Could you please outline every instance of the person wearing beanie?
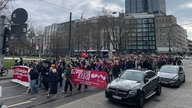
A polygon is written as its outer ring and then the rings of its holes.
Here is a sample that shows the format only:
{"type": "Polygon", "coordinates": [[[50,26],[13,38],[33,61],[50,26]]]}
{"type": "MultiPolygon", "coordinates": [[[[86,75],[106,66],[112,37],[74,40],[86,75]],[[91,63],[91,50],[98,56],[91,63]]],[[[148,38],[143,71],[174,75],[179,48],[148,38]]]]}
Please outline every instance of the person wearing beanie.
{"type": "Polygon", "coordinates": [[[56,98],[57,90],[58,83],[59,79],[58,74],[56,69],[52,69],[52,70],[49,74],[50,88],[50,89],[49,93],[47,97],[50,98],[48,97],[54,96],[54,98],[56,98]]]}

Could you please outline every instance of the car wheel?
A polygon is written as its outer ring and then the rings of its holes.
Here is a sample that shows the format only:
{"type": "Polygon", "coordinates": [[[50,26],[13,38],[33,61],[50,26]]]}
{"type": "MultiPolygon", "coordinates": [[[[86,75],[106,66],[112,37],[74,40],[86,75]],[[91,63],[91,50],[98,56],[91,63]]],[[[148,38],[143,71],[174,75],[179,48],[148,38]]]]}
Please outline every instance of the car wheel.
{"type": "Polygon", "coordinates": [[[156,91],[156,95],[161,95],[162,87],[161,89],[161,85],[160,82],[157,86],[156,91]]]}
{"type": "Polygon", "coordinates": [[[184,77],[183,84],[185,81],[185,75],[184,77]]]}
{"type": "Polygon", "coordinates": [[[141,93],[140,94],[136,105],[137,107],[138,108],[143,108],[145,101],[145,96],[143,92],[141,93]]]}

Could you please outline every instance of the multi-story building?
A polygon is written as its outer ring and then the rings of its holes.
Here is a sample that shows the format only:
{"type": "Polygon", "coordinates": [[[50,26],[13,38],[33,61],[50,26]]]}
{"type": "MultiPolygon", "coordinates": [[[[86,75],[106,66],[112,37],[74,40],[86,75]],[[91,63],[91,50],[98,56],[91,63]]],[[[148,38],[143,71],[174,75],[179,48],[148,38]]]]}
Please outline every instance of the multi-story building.
{"type": "Polygon", "coordinates": [[[103,51],[107,52],[113,50],[119,50],[125,54],[135,52],[142,52],[149,53],[153,52],[168,53],[188,52],[187,43],[187,33],[185,29],[177,24],[176,18],[172,15],[166,15],[165,0],[125,0],[125,14],[119,14],[119,17],[107,16],[93,17],[93,18],[77,20],[72,21],[72,30],[71,28],[72,34],[70,38],[69,33],[69,22],[62,23],[58,24],[54,24],[45,28],[45,40],[44,40],[47,44],[48,54],[53,54],[57,53],[62,54],[69,52],[75,52],[86,51],[90,52],[103,51]],[[57,41],[53,41],[53,39],[58,39],[57,41]],[[101,19],[105,17],[107,19],[101,19]],[[116,22],[122,22],[119,24],[116,22]],[[114,42],[112,46],[112,41],[114,42]]]}
{"type": "Polygon", "coordinates": [[[165,0],[125,0],[125,12],[126,14],[139,13],[145,13],[154,14],[156,16],[166,15],[166,11],[165,0]]]}
{"type": "MultiPolygon", "coordinates": [[[[65,22],[65,23],[52,24],[52,25],[45,27],[44,37],[44,41],[46,44],[46,48],[44,50],[44,54],[47,55],[66,55],[71,51],[73,50],[73,46],[71,46],[72,45],[74,44],[70,44],[70,47],[69,49],[69,22],[65,22]]],[[[75,29],[70,29],[72,30],[71,33],[72,33],[71,36],[70,43],[74,43],[71,41],[73,40],[72,37],[74,32],[72,31],[75,29]]],[[[73,26],[71,27],[74,28],[73,26]]],[[[73,23],[73,21],[71,22],[73,23]]],[[[75,24],[71,24],[73,25],[75,24]]]]}
{"type": "Polygon", "coordinates": [[[176,18],[172,15],[167,15],[169,16],[161,16],[155,17],[156,38],[157,46],[157,51],[160,52],[179,53],[177,52],[187,52],[187,33],[185,29],[179,25],[178,26],[176,18]]]}
{"type": "Polygon", "coordinates": [[[188,39],[188,54],[190,54],[191,56],[192,52],[192,40],[188,39]]]}
{"type": "MultiPolygon", "coordinates": [[[[108,17],[114,19],[111,23],[113,24],[115,20],[122,20],[123,24],[119,25],[110,26],[109,28],[106,28],[105,25],[110,23],[106,23],[101,24],[99,17],[90,18],[86,20],[77,20],[73,21],[72,34],[71,39],[70,50],[73,52],[79,52],[83,51],[94,52],[98,51],[107,52],[110,50],[114,50],[114,48],[110,49],[110,43],[108,35],[110,34],[115,36],[115,38],[121,37],[119,43],[121,52],[125,54],[126,53],[131,53],[136,52],[140,53],[143,52],[147,53],[156,52],[165,53],[172,52],[170,53],[186,52],[188,51],[187,46],[187,34],[185,29],[178,25],[175,17],[171,15],[167,16],[154,16],[153,14],[141,13],[131,14],[127,16],[125,14],[117,18],[113,17],[108,17]],[[120,31],[119,32],[120,28],[123,28],[121,32],[123,32],[121,36],[119,35],[120,31]]],[[[65,22],[67,23],[54,24],[45,28],[45,41],[47,44],[47,49],[52,50],[51,54],[58,52],[59,54],[63,54],[69,52],[69,22],[65,22]],[[57,38],[59,39],[56,42],[50,41],[57,38]],[[56,49],[56,43],[58,47],[56,49]]]]}
{"type": "Polygon", "coordinates": [[[133,14],[130,16],[125,17],[124,33],[126,42],[124,44],[126,45],[123,45],[127,51],[128,52],[154,52],[156,51],[156,47],[155,24],[155,20],[154,15],[152,15],[141,13],[143,14],[133,14]]]}

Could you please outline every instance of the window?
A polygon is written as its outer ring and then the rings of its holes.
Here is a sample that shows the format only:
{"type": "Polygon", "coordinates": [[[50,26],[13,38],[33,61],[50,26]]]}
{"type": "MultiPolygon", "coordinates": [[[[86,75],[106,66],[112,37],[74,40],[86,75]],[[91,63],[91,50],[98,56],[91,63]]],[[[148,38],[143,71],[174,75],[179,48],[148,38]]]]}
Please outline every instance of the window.
{"type": "Polygon", "coordinates": [[[147,19],[143,19],[143,23],[147,23],[147,19]]]}
{"type": "Polygon", "coordinates": [[[142,34],[141,33],[137,33],[137,36],[142,36],[142,34]]]}
{"type": "Polygon", "coordinates": [[[148,34],[147,33],[143,33],[143,36],[148,36],[148,34]]]}
{"type": "Polygon", "coordinates": [[[137,40],[142,40],[142,37],[138,37],[137,40]]]}
{"type": "Polygon", "coordinates": [[[136,46],[132,46],[132,49],[136,49],[136,46]]]}
{"type": "Polygon", "coordinates": [[[145,32],[149,30],[147,28],[143,28],[144,33],[145,32]]]}
{"type": "Polygon", "coordinates": [[[143,49],[143,46],[138,46],[138,49],[143,49]]]}
{"type": "Polygon", "coordinates": [[[147,24],[143,24],[143,27],[148,27],[148,25],[147,24]]]}
{"type": "Polygon", "coordinates": [[[136,45],[136,42],[133,42],[132,45],[136,45]]]}
{"type": "Polygon", "coordinates": [[[150,49],[155,49],[155,46],[150,46],[150,49]]]}
{"type": "Polygon", "coordinates": [[[156,34],[154,32],[150,32],[149,35],[150,36],[154,36],[156,34]]]}
{"type": "Polygon", "coordinates": [[[152,23],[155,21],[153,19],[149,19],[149,22],[152,23]]]}
{"type": "Polygon", "coordinates": [[[148,37],[144,37],[143,40],[148,40],[148,37]]]}

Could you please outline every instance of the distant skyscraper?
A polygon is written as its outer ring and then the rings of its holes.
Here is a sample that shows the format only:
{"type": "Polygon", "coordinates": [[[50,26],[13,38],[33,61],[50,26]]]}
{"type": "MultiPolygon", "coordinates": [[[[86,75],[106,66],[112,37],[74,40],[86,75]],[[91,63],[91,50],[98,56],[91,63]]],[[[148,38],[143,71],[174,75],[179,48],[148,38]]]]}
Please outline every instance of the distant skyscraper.
{"type": "Polygon", "coordinates": [[[155,14],[155,16],[167,15],[166,14],[166,7],[165,0],[125,0],[125,10],[126,12],[124,13],[128,14],[135,13],[139,13],[146,12],[151,14],[155,14]]]}

